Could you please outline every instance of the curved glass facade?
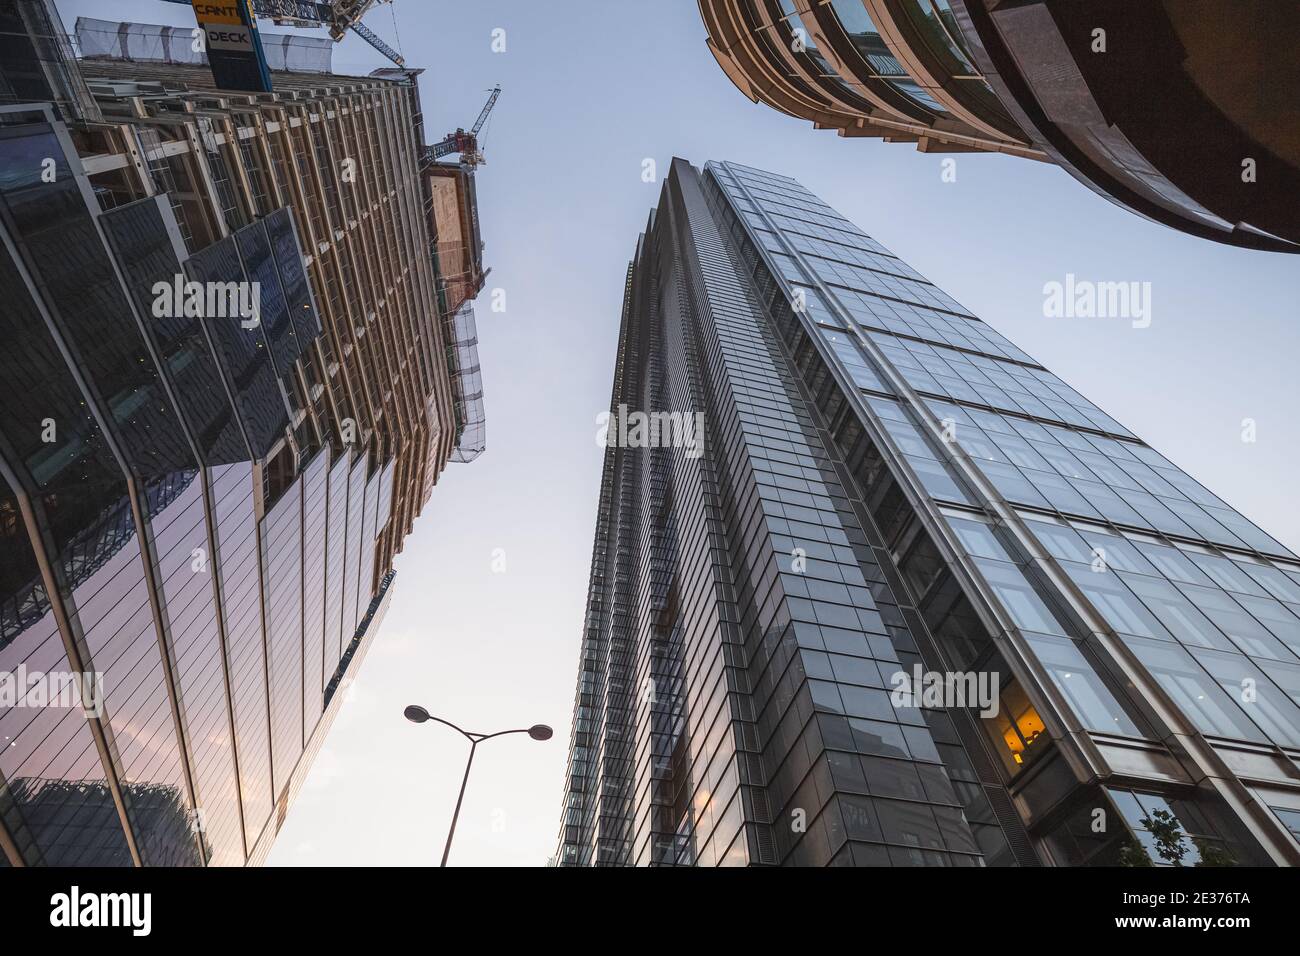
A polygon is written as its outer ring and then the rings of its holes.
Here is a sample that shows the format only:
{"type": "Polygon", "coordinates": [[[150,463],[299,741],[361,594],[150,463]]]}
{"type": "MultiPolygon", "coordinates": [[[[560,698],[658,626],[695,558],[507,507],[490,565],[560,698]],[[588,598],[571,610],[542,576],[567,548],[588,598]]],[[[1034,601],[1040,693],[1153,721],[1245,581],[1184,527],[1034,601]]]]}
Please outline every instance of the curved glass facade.
{"type": "Polygon", "coordinates": [[[909,76],[882,38],[861,0],[831,0],[830,7],[861,58],[869,67],[872,72],[921,106],[940,114],[947,111],[909,76]]]}
{"type": "Polygon", "coordinates": [[[710,48],[727,75],[751,99],[849,136],[875,136],[894,142],[914,142],[922,152],[993,151],[1056,163],[1097,193],[1146,217],[1197,236],[1253,249],[1295,252],[1300,235],[1292,199],[1300,190],[1300,165],[1285,95],[1262,99],[1256,91],[1290,89],[1298,22],[1272,4],[1256,2],[1193,13],[1182,3],[1107,4],[1100,8],[1032,0],[1010,4],[978,0],[698,0],[710,48]],[[1098,56],[1094,44],[1115,36],[1141,38],[1098,56]]]}
{"type": "Polygon", "coordinates": [[[750,98],[852,136],[883,136],[895,141],[915,141],[922,150],[968,149],[1002,151],[1039,159],[1045,157],[1028,143],[973,64],[957,30],[957,21],[949,4],[922,0],[885,6],[866,0],[700,0],[700,8],[709,31],[709,46],[729,76],[750,98]]]}

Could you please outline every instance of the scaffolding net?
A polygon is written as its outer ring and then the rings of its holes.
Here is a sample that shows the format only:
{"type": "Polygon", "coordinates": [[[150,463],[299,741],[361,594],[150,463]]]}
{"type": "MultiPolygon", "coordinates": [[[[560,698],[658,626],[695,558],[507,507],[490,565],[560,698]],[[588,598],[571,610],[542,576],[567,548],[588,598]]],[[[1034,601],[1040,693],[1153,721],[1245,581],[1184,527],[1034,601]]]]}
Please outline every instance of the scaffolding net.
{"type": "MultiPolygon", "coordinates": [[[[183,65],[208,65],[203,46],[203,34],[201,28],[109,21],[80,16],[76,22],[77,44],[83,59],[108,59],[183,65]]],[[[268,33],[259,31],[268,66],[273,71],[316,73],[330,73],[333,41],[327,38],[306,37],[292,33],[268,33]]]]}
{"type": "Polygon", "coordinates": [[[474,460],[485,450],[485,417],[482,380],[478,354],[476,324],[472,306],[467,302],[445,321],[444,326],[456,419],[457,442],[451,456],[453,462],[468,462],[474,460]]]}

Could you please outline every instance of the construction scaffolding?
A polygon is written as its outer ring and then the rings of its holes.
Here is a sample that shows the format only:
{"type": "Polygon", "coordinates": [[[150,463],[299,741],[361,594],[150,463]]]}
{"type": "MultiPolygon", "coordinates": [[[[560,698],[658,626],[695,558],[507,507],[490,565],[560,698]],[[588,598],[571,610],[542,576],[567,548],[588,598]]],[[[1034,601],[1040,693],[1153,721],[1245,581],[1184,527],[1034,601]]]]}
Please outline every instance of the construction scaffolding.
{"type": "Polygon", "coordinates": [[[467,301],[444,320],[444,331],[456,419],[456,441],[450,460],[457,462],[471,462],[485,450],[485,414],[483,400],[483,388],[477,346],[478,341],[474,313],[471,303],[467,301]]]}
{"type": "MultiPolygon", "coordinates": [[[[76,22],[76,39],[82,58],[88,60],[107,59],[182,65],[208,65],[208,58],[196,38],[197,28],[99,20],[80,16],[76,22]]],[[[261,39],[269,70],[280,72],[331,73],[333,44],[330,39],[307,37],[296,34],[263,33],[261,39]]]]}

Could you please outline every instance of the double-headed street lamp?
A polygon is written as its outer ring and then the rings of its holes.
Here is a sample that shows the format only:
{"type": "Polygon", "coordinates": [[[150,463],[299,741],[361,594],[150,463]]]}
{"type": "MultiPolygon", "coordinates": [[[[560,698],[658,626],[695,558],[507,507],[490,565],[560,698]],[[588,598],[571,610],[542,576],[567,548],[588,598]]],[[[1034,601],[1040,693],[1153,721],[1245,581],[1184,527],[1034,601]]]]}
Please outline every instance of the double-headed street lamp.
{"type": "Polygon", "coordinates": [[[404,716],[414,723],[423,723],[431,720],[445,725],[455,730],[471,742],[471,747],[450,828],[440,866],[446,866],[475,751],[478,744],[489,739],[515,733],[527,733],[533,740],[542,741],[550,739],[553,734],[552,728],[543,724],[536,724],[528,728],[511,729],[488,734],[469,732],[446,720],[432,715],[423,707],[418,705],[408,705],[404,711],[404,716]]]}

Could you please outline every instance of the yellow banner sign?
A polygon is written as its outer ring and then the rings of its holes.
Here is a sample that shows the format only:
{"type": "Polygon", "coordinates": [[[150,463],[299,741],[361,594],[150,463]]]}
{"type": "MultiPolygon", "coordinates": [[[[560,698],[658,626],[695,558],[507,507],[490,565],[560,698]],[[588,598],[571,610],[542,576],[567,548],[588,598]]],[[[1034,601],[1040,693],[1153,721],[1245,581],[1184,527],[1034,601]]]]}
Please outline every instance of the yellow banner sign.
{"type": "Polygon", "coordinates": [[[213,23],[235,25],[241,24],[240,9],[243,0],[191,0],[197,19],[200,23],[213,23]]]}

